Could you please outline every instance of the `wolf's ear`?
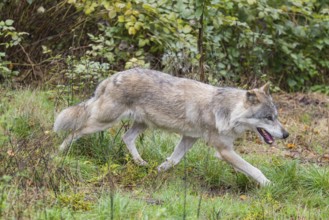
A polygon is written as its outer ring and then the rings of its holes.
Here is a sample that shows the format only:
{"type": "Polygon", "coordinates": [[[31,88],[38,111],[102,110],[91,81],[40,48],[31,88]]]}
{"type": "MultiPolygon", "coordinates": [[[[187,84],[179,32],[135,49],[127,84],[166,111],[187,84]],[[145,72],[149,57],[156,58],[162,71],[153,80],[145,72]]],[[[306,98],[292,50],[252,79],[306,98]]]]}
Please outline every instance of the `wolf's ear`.
{"type": "Polygon", "coordinates": [[[267,95],[271,94],[270,93],[270,83],[267,83],[261,87],[260,90],[262,91],[267,95]]]}
{"type": "Polygon", "coordinates": [[[254,104],[260,103],[259,102],[259,100],[257,96],[255,91],[253,90],[248,90],[246,94],[246,97],[247,103],[255,105],[254,104]]]}

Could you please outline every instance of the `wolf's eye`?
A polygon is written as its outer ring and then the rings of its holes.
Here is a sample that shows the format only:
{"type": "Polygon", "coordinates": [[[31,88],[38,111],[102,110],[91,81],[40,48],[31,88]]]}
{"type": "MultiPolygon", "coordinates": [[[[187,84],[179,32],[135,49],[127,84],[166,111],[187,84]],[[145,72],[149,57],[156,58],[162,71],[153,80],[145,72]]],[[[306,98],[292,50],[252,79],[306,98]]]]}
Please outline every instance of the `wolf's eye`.
{"type": "Polygon", "coordinates": [[[273,116],[267,116],[266,119],[270,121],[274,121],[274,120],[273,116]]]}

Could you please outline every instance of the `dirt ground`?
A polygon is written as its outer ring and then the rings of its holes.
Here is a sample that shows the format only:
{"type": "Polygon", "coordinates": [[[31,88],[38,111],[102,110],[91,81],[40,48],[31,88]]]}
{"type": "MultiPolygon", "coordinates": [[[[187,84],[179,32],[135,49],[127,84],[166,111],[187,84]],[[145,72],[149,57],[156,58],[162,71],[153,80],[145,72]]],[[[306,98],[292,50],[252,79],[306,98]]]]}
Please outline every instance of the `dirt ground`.
{"type": "Polygon", "coordinates": [[[314,93],[294,93],[292,94],[282,93],[280,94],[274,94],[273,98],[277,106],[279,113],[279,117],[282,123],[290,133],[290,137],[277,146],[275,145],[270,148],[270,152],[283,154],[286,157],[299,159],[303,162],[310,162],[320,164],[329,164],[329,97],[325,95],[314,93]]]}

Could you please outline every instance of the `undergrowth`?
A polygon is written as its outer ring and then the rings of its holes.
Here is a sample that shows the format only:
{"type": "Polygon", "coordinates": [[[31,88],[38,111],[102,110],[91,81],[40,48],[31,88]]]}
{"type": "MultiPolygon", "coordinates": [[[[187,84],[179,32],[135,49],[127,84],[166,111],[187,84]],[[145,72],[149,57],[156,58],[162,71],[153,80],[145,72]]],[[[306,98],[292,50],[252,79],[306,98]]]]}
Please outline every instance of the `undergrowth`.
{"type": "MultiPolygon", "coordinates": [[[[4,219],[12,218],[41,219],[156,219],[276,219],[325,219],[329,214],[329,172],[328,163],[324,160],[306,160],[282,153],[288,150],[298,150],[287,147],[297,143],[294,134],[287,143],[279,142],[275,152],[259,143],[249,134],[236,143],[237,151],[255,166],[260,168],[274,184],[261,188],[252,180],[235,170],[226,163],[214,157],[214,150],[206,146],[203,141],[199,141],[187,154],[184,160],[174,168],[164,173],[158,173],[157,168],[171,153],[179,138],[177,134],[169,134],[159,131],[148,130],[138,139],[137,146],[143,158],[149,163],[149,167],[140,167],[134,164],[131,157],[121,139],[122,134],[129,128],[129,121],[122,121],[109,130],[96,134],[87,136],[72,144],[66,154],[58,154],[58,146],[65,135],[57,135],[53,133],[52,126],[57,93],[53,92],[24,90],[22,91],[6,91],[2,94],[0,109],[0,158],[1,162],[0,173],[0,216],[4,219]]],[[[319,132],[311,138],[306,132],[302,134],[311,153],[319,152],[313,144],[321,145],[326,133],[319,132]]],[[[297,129],[306,123],[312,123],[310,119],[305,119],[305,113],[298,118],[287,119],[287,115],[283,115],[283,120],[297,132],[302,133],[297,129]]],[[[322,158],[324,158],[327,146],[322,146],[322,158]]]]}

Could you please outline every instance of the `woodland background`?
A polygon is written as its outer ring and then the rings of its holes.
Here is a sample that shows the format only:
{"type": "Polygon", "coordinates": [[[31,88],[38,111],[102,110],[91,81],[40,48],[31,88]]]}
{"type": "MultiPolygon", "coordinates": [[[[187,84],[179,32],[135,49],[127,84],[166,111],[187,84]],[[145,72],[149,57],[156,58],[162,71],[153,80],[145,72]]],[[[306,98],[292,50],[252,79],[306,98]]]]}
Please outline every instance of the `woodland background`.
{"type": "Polygon", "coordinates": [[[234,84],[251,87],[270,80],[276,87],[287,91],[310,90],[328,93],[329,49],[329,9],[327,0],[244,0],[240,1],[222,0],[179,0],[175,1],[163,0],[100,0],[96,1],[86,0],[4,0],[0,5],[0,43],[0,65],[1,81],[14,82],[24,85],[45,84],[58,85],[68,80],[72,80],[87,85],[96,83],[113,72],[138,66],[161,70],[176,75],[190,77],[214,84],[234,84]]]}

